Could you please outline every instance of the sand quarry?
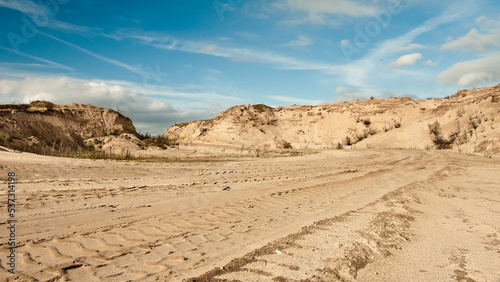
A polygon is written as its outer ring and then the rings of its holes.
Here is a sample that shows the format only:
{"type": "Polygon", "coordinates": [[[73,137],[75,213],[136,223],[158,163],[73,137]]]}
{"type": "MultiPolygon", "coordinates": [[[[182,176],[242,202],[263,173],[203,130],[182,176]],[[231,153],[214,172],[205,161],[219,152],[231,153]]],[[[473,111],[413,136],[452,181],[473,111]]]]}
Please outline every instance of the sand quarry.
{"type": "Polygon", "coordinates": [[[9,281],[394,281],[500,281],[500,159],[433,150],[345,149],[312,152],[297,156],[249,157],[161,162],[150,162],[74,159],[43,156],[26,153],[0,152],[2,183],[2,216],[0,281],[9,281]],[[16,275],[9,273],[6,222],[7,174],[10,170],[16,172],[16,208],[17,226],[16,275]]]}
{"type": "Polygon", "coordinates": [[[306,106],[271,108],[260,105],[235,106],[212,120],[180,124],[169,129],[165,136],[178,138],[179,143],[165,150],[146,147],[135,136],[131,121],[111,111],[105,120],[91,118],[102,115],[102,109],[53,106],[52,112],[43,105],[26,105],[27,114],[5,106],[2,123],[4,133],[26,134],[19,138],[43,142],[20,131],[20,124],[32,125],[37,119],[50,124],[53,132],[78,128],[91,135],[95,124],[104,124],[102,132],[114,132],[117,128],[129,128],[129,133],[84,139],[95,145],[114,152],[126,151],[140,158],[131,160],[99,160],[42,156],[24,152],[0,151],[0,229],[0,281],[495,281],[500,281],[500,128],[500,85],[492,87],[459,92],[448,99],[414,101],[408,98],[397,98],[312,107],[306,106]],[[9,171],[16,174],[15,205],[15,272],[11,273],[9,241],[12,236],[7,210],[9,171]],[[74,111],[73,118],[54,123],[63,111],[74,111]],[[442,127],[433,137],[428,126],[438,121],[442,127]],[[436,150],[440,144],[446,150],[436,150]]]}

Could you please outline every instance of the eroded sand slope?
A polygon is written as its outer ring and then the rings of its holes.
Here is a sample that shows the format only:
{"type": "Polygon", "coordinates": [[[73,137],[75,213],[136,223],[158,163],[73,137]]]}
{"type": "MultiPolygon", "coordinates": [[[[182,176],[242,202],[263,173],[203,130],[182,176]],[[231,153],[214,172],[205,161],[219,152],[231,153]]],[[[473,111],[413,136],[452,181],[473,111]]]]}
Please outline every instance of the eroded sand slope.
{"type": "Polygon", "coordinates": [[[358,148],[393,148],[416,149],[435,148],[429,130],[429,125],[438,122],[441,126],[443,138],[450,142],[450,148],[460,152],[500,154],[500,85],[488,87],[461,91],[446,99],[414,100],[402,97],[314,106],[295,106],[271,108],[264,105],[250,105],[236,106],[219,114],[215,119],[178,124],[168,129],[164,136],[184,142],[235,146],[241,148],[269,148],[320,149],[354,145],[358,148]]]}

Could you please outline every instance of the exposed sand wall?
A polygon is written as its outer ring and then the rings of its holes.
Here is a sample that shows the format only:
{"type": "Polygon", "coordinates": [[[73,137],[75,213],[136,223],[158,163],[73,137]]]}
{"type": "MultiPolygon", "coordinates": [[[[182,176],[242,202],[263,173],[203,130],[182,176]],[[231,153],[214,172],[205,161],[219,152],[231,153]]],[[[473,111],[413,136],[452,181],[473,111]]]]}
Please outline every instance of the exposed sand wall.
{"type": "Polygon", "coordinates": [[[450,135],[455,135],[451,147],[457,150],[472,152],[488,151],[495,154],[500,152],[500,131],[498,127],[500,111],[500,85],[478,89],[460,91],[448,99],[414,100],[410,98],[393,98],[316,106],[295,106],[272,108],[262,105],[248,105],[236,106],[222,113],[214,119],[181,124],[170,127],[164,136],[178,139],[182,142],[192,142],[219,145],[231,145],[237,147],[268,148],[285,148],[290,146],[297,149],[308,149],[331,148],[354,145],[359,148],[415,148],[422,149],[435,147],[428,126],[436,121],[440,122],[443,138],[448,139],[450,135]]]}

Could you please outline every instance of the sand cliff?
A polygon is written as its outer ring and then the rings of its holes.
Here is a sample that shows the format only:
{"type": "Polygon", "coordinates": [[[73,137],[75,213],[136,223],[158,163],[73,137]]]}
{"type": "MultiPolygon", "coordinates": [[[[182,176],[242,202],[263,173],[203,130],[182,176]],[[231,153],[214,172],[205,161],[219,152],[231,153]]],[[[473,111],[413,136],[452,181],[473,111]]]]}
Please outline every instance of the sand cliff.
{"type": "Polygon", "coordinates": [[[0,140],[4,146],[24,151],[28,151],[37,148],[42,151],[51,148],[58,150],[66,149],[75,150],[81,149],[84,145],[85,139],[113,135],[119,135],[125,133],[136,134],[135,127],[130,119],[113,110],[100,108],[94,106],[77,104],[73,103],[65,105],[58,105],[44,101],[36,101],[29,104],[15,105],[0,105],[0,140]]]}
{"type": "Polygon", "coordinates": [[[439,125],[438,132],[441,141],[450,143],[447,147],[472,152],[488,151],[492,153],[500,153],[500,133],[498,117],[500,113],[500,85],[470,90],[463,90],[446,99],[412,100],[411,98],[403,97],[314,106],[294,106],[272,108],[265,105],[245,105],[232,107],[211,120],[200,121],[178,124],[168,129],[164,135],[185,142],[269,149],[280,148],[309,149],[332,148],[347,146],[355,146],[359,148],[406,148],[429,149],[439,145],[429,127],[437,121],[439,125]]]}

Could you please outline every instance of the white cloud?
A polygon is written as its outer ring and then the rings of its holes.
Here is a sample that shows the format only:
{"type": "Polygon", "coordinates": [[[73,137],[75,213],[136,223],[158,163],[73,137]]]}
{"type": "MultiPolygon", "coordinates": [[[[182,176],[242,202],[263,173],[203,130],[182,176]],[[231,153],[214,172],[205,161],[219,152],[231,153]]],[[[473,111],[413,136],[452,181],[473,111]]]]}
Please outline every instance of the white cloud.
{"type": "Polygon", "coordinates": [[[497,67],[500,65],[500,53],[494,53],[494,54],[475,60],[467,61],[458,63],[439,74],[436,81],[441,84],[455,84],[461,87],[469,87],[482,86],[494,82],[500,81],[500,68],[497,67]]]}
{"type": "Polygon", "coordinates": [[[272,96],[268,96],[268,98],[278,101],[283,102],[290,104],[305,105],[317,105],[321,103],[321,101],[316,101],[298,98],[286,96],[274,95],[270,95],[272,96]]]}
{"type": "Polygon", "coordinates": [[[408,52],[417,49],[423,49],[427,48],[427,46],[420,44],[413,43],[406,46],[402,47],[400,47],[395,49],[394,52],[408,52]]]}
{"type": "Polygon", "coordinates": [[[421,53],[414,53],[410,54],[402,56],[398,59],[390,64],[390,68],[400,68],[398,67],[413,65],[419,60],[423,57],[421,53]]]}
{"type": "Polygon", "coordinates": [[[122,62],[117,60],[100,55],[83,48],[79,46],[66,41],[59,38],[46,33],[42,32],[39,31],[38,33],[53,39],[57,41],[77,49],[92,56],[101,60],[117,66],[128,70],[131,72],[135,73],[144,77],[145,78],[150,78],[152,77],[157,79],[157,76],[156,76],[150,72],[142,69],[122,62]]]}
{"type": "Polygon", "coordinates": [[[371,99],[370,98],[370,97],[374,96],[370,94],[362,91],[357,90],[360,92],[356,92],[346,93],[342,95],[336,96],[333,98],[329,100],[322,103],[323,104],[330,104],[346,102],[355,101],[359,100],[360,101],[371,99]]]}
{"type": "Polygon", "coordinates": [[[492,73],[484,72],[469,72],[460,77],[459,81],[458,81],[457,85],[466,87],[484,83],[490,81],[492,81],[494,76],[492,73]]]}
{"type": "Polygon", "coordinates": [[[341,45],[343,46],[347,46],[353,43],[350,42],[350,40],[344,39],[345,40],[341,40],[341,45]]]}
{"type": "Polygon", "coordinates": [[[331,14],[353,16],[373,16],[371,15],[376,14],[381,10],[378,6],[367,4],[360,3],[360,1],[344,0],[338,0],[334,1],[328,0],[310,0],[306,1],[300,0],[285,0],[286,5],[291,9],[304,12],[309,13],[310,17],[314,17],[323,14],[331,14]]]}
{"type": "Polygon", "coordinates": [[[39,16],[48,17],[49,14],[47,10],[42,6],[35,3],[31,1],[25,0],[0,0],[0,7],[3,7],[13,9],[30,16],[39,16]]]}
{"type": "Polygon", "coordinates": [[[353,89],[348,87],[338,86],[336,89],[335,93],[337,94],[341,94],[352,93],[356,92],[358,90],[353,89]]]}
{"type": "Polygon", "coordinates": [[[427,61],[423,63],[423,65],[433,67],[437,66],[439,64],[436,62],[431,61],[433,60],[427,60],[427,61]]]}
{"type": "Polygon", "coordinates": [[[338,71],[336,74],[343,76],[343,81],[348,84],[358,87],[369,87],[375,82],[370,82],[379,76],[372,75],[378,72],[382,64],[387,65],[386,61],[388,57],[394,54],[396,50],[410,46],[415,39],[419,36],[435,29],[444,24],[461,20],[469,13],[475,11],[466,2],[460,3],[450,6],[439,15],[424,22],[420,25],[399,37],[383,41],[374,48],[365,56],[360,59],[336,68],[338,71]]]}
{"type": "Polygon", "coordinates": [[[291,26],[310,24],[315,25],[323,25],[338,26],[342,25],[345,17],[369,17],[380,14],[384,7],[382,4],[388,2],[387,0],[379,1],[351,0],[310,0],[306,1],[302,0],[277,0],[270,5],[278,11],[285,11],[286,18],[280,21],[281,24],[291,26]]]}
{"type": "Polygon", "coordinates": [[[415,95],[407,92],[402,95],[397,95],[392,92],[388,91],[380,91],[376,89],[370,88],[355,89],[346,87],[338,87],[335,94],[342,94],[322,103],[323,104],[327,104],[347,102],[356,101],[363,101],[371,99],[372,97],[376,98],[381,99],[389,98],[399,96],[410,97],[413,99],[419,98],[415,95]]]}
{"type": "Polygon", "coordinates": [[[489,33],[479,33],[478,29],[472,28],[468,34],[464,36],[443,44],[441,48],[444,50],[452,50],[467,51],[482,52],[492,50],[498,50],[499,46],[500,38],[500,29],[493,30],[489,33]]]}
{"type": "Polygon", "coordinates": [[[476,18],[475,22],[478,23],[483,23],[488,20],[488,17],[484,15],[482,16],[481,16],[477,18],[476,18]]]}
{"type": "Polygon", "coordinates": [[[117,85],[108,85],[101,81],[94,81],[76,80],[65,77],[53,78],[31,78],[29,77],[21,80],[0,80],[0,95],[10,96],[10,95],[18,97],[20,101],[26,103],[35,100],[49,100],[57,103],[84,102],[88,102],[103,105],[111,106],[112,102],[123,99],[125,94],[125,89],[117,85]]]}
{"type": "Polygon", "coordinates": [[[286,44],[281,45],[283,46],[295,48],[304,48],[313,45],[313,40],[306,36],[302,35],[301,34],[298,38],[298,40],[292,41],[286,44]]]}
{"type": "Polygon", "coordinates": [[[304,61],[290,57],[284,56],[274,52],[250,49],[250,48],[227,47],[218,45],[217,48],[205,48],[212,43],[182,40],[168,36],[148,35],[121,35],[137,40],[143,44],[155,47],[159,49],[180,51],[192,53],[208,55],[230,59],[236,62],[259,63],[267,64],[277,69],[294,70],[317,70],[332,73],[337,71],[336,66],[327,64],[304,61]]]}
{"type": "Polygon", "coordinates": [[[495,29],[499,27],[500,25],[500,14],[496,14],[498,15],[492,17],[486,16],[484,15],[477,18],[476,19],[476,23],[480,25],[481,29],[491,29],[491,28],[495,29]]]}
{"type": "Polygon", "coordinates": [[[204,50],[202,51],[208,52],[212,52],[216,51],[217,47],[217,45],[213,44],[209,44],[211,45],[207,45],[202,48],[204,50]]]}
{"type": "Polygon", "coordinates": [[[469,13],[474,12],[474,7],[471,8],[467,0],[448,7],[439,15],[426,21],[422,24],[403,35],[394,39],[387,40],[380,44],[378,48],[368,56],[370,59],[375,58],[382,58],[399,50],[408,46],[412,46],[412,42],[419,36],[435,29],[444,24],[461,20],[469,13]]]}
{"type": "Polygon", "coordinates": [[[241,31],[238,31],[234,32],[234,35],[248,41],[257,41],[262,40],[262,35],[260,34],[253,33],[241,31]]]}
{"type": "Polygon", "coordinates": [[[33,1],[25,0],[0,0],[0,7],[3,7],[19,11],[24,14],[32,20],[36,27],[46,27],[67,32],[71,32],[86,36],[87,35],[92,35],[113,38],[113,36],[106,34],[99,29],[76,25],[56,20],[55,17],[59,12],[64,4],[65,1],[45,1],[44,6],[40,0],[38,4],[33,1]]]}
{"type": "Polygon", "coordinates": [[[7,48],[0,46],[0,49],[5,51],[19,55],[25,57],[36,60],[37,61],[42,62],[54,67],[60,68],[66,70],[72,70],[74,69],[67,66],[48,60],[34,56],[18,51],[13,50],[9,48],[7,48]]]}

